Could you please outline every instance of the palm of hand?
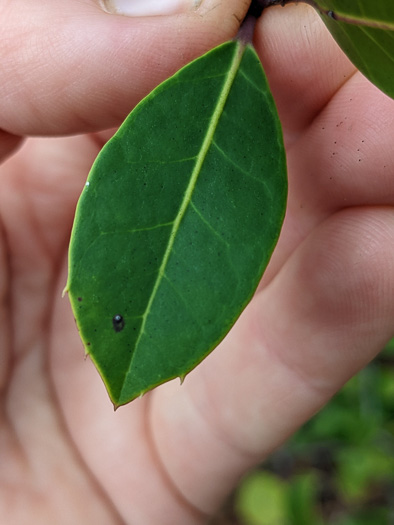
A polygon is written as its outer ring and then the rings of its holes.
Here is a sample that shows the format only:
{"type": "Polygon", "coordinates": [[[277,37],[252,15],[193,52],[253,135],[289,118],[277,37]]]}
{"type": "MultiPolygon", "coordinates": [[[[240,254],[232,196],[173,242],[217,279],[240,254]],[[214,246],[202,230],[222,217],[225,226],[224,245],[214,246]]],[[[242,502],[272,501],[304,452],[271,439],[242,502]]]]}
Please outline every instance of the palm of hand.
{"type": "MultiPolygon", "coordinates": [[[[290,185],[289,206],[283,234],[259,293],[222,346],[188,378],[183,386],[168,384],[114,414],[99,378],[88,360],[83,362],[81,345],[67,300],[60,297],[66,281],[67,245],[76,201],[91,164],[99,149],[99,137],[89,135],[66,139],[32,139],[0,169],[0,206],[2,225],[0,250],[1,336],[0,380],[2,388],[0,517],[6,524],[43,523],[147,524],[199,523],[213,511],[241,473],[275,448],[331,396],[345,380],[372,357],[391,333],[394,252],[392,248],[394,235],[393,190],[390,181],[394,160],[389,138],[394,134],[394,104],[361,78],[330,44],[318,57],[312,43],[303,49],[305,70],[294,66],[283,49],[280,68],[273,53],[265,51],[279,36],[266,36],[259,24],[256,43],[264,61],[283,120],[288,151],[290,185]],[[326,59],[333,60],[334,69],[323,69],[326,59]]],[[[319,24],[313,19],[306,39],[321,38],[319,24]]]]}

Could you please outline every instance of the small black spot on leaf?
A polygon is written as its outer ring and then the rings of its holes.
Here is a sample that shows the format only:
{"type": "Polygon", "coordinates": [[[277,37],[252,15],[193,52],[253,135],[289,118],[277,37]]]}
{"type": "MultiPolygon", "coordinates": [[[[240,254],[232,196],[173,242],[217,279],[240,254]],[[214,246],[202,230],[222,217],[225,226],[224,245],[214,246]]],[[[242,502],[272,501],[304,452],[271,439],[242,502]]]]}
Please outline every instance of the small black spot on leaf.
{"type": "Polygon", "coordinates": [[[123,330],[125,323],[123,317],[120,315],[118,314],[113,317],[112,321],[115,332],[119,332],[123,330]]]}

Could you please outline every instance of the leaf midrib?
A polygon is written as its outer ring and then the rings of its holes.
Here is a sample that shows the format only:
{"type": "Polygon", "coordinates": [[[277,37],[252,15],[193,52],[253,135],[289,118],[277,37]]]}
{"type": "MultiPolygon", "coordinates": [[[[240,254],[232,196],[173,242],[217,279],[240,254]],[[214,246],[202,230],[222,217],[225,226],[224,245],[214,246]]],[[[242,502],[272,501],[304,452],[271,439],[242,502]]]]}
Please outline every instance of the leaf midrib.
{"type": "Polygon", "coordinates": [[[121,399],[127,376],[131,368],[132,361],[141,339],[145,332],[145,326],[154,301],[165,272],[179,228],[181,222],[185,214],[191,200],[193,193],[196,184],[204,162],[211,145],[218,124],[226,103],[233,83],[238,71],[243,55],[245,49],[245,45],[238,41],[234,56],[214,111],[206,135],[196,159],[195,166],[193,170],[178,213],[174,221],[162,262],[159,268],[157,277],[144,313],[142,317],[142,321],[139,333],[135,343],[133,352],[130,359],[130,364],[125,376],[119,398],[121,399]]]}
{"type": "Polygon", "coordinates": [[[389,31],[394,31],[394,22],[385,20],[378,18],[375,19],[361,16],[354,13],[343,11],[339,8],[333,8],[333,11],[326,5],[321,5],[319,0],[314,1],[312,0],[311,4],[321,13],[327,15],[332,11],[334,15],[334,21],[345,23],[351,25],[364,26],[373,29],[379,29],[389,31]]]}
{"type": "Polygon", "coordinates": [[[387,31],[394,31],[394,23],[387,22],[379,20],[376,20],[350,15],[346,13],[342,13],[339,11],[335,11],[335,20],[339,22],[348,23],[346,24],[367,27],[371,29],[379,29],[387,31]]]}

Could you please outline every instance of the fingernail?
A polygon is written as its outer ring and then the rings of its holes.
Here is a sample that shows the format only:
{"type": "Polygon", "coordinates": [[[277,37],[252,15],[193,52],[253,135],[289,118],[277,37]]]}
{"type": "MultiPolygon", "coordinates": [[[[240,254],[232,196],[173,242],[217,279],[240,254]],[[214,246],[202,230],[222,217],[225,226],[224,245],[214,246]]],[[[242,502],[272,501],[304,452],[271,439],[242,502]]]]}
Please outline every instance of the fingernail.
{"type": "Polygon", "coordinates": [[[193,8],[197,8],[201,2],[201,0],[102,0],[103,7],[107,12],[112,13],[120,14],[128,16],[147,16],[168,15],[183,12],[188,9],[193,8]]]}

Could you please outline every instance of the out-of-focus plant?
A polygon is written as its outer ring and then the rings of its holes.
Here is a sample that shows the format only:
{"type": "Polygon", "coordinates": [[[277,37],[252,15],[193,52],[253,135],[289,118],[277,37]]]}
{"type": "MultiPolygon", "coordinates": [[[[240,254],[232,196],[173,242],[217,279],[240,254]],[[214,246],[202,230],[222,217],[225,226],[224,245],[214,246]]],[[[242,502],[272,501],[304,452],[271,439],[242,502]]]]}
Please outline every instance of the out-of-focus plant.
{"type": "Polygon", "coordinates": [[[290,442],[270,458],[260,469],[249,474],[240,485],[235,497],[235,508],[239,525],[377,525],[393,523],[394,517],[394,340],[392,340],[377,359],[350,381],[345,386],[319,414],[300,429],[290,442]]]}

